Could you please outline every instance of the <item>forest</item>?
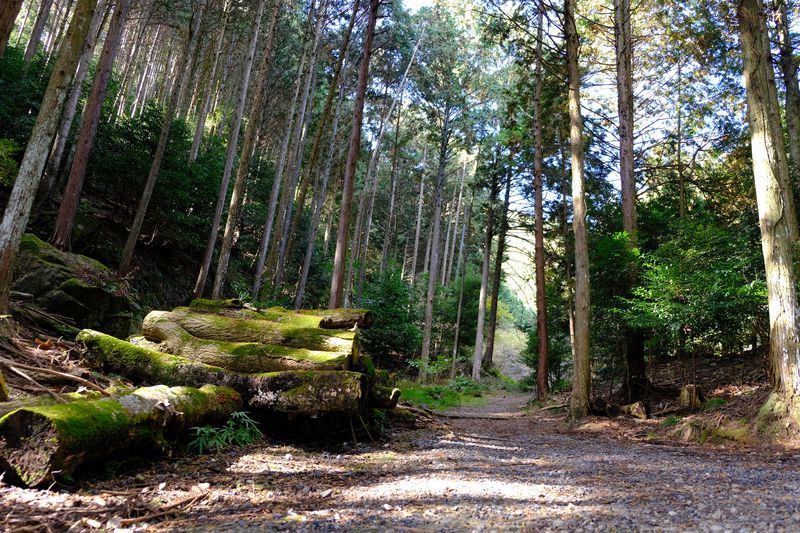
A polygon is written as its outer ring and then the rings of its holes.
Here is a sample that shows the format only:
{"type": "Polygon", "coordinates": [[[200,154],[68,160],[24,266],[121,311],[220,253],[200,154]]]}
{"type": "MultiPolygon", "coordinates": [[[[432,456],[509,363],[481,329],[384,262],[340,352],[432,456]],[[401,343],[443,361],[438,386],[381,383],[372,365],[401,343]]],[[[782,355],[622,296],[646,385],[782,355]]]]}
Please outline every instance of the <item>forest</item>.
{"type": "Polygon", "coordinates": [[[9,531],[210,529],[436,531],[622,529],[726,530],[800,527],[797,445],[800,440],[800,318],[797,196],[800,192],[800,5],[792,0],[461,0],[0,0],[0,422],[0,516],[9,531]]]}

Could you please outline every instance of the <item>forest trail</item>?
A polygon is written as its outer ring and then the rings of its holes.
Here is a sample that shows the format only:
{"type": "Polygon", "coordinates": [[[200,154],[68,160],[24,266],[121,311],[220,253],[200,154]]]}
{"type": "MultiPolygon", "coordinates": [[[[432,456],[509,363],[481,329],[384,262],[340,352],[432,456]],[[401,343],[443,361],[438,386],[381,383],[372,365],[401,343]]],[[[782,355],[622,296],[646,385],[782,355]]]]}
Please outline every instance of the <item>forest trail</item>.
{"type": "Polygon", "coordinates": [[[72,494],[3,488],[0,503],[6,526],[31,522],[33,512],[57,531],[64,525],[95,520],[104,526],[112,516],[132,516],[137,505],[157,501],[166,506],[179,502],[174,513],[139,522],[149,524],[148,531],[535,531],[562,530],[757,531],[800,529],[800,457],[768,449],[737,451],[633,443],[607,437],[584,435],[567,429],[552,411],[522,411],[528,397],[515,394],[489,397],[485,405],[471,405],[446,413],[455,417],[430,429],[396,430],[389,444],[307,448],[263,443],[213,456],[194,456],[156,463],[137,474],[111,476],[107,480],[88,483],[72,494]]]}

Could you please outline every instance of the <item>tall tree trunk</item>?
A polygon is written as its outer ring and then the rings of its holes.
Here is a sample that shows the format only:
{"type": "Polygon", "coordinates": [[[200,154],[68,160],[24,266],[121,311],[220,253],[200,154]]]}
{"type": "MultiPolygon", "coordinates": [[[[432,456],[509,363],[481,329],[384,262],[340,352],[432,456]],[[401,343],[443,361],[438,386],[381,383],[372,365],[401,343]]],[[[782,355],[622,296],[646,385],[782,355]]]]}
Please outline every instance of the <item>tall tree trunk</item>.
{"type": "Polygon", "coordinates": [[[411,265],[411,273],[410,277],[411,285],[414,285],[416,279],[418,255],[421,233],[422,213],[423,209],[424,197],[425,169],[427,152],[427,147],[423,147],[422,172],[420,178],[420,190],[418,202],[414,248],[411,265]]]}
{"type": "Polygon", "coordinates": [[[95,138],[105,96],[122,35],[132,0],[117,0],[114,14],[108,30],[92,87],[82,119],[77,140],[77,147],[70,174],[60,207],[51,241],[56,247],[62,250],[70,249],[71,236],[79,204],[88,164],[95,138]]]}
{"type": "Polygon", "coordinates": [[[3,57],[10,37],[14,27],[14,23],[21,8],[23,1],[21,0],[4,0],[0,5],[0,57],[3,57]]]}
{"type": "Polygon", "coordinates": [[[678,63],[677,80],[677,85],[676,108],[677,113],[676,136],[676,159],[678,179],[679,195],[679,215],[682,220],[686,218],[687,210],[686,187],[685,177],[683,172],[682,153],[682,141],[683,137],[682,122],[682,91],[683,87],[682,64],[680,59],[678,63]]]}
{"type": "Polygon", "coordinates": [[[400,98],[400,109],[398,109],[395,127],[395,134],[394,138],[391,175],[391,183],[389,197],[389,208],[384,234],[382,249],[380,269],[381,275],[385,271],[390,253],[389,249],[392,241],[395,215],[395,207],[398,167],[399,149],[399,137],[402,107],[402,92],[400,98]]]}
{"type": "Polygon", "coordinates": [[[433,318],[433,308],[438,280],[439,254],[439,244],[441,237],[441,226],[443,194],[449,148],[450,134],[450,120],[451,108],[447,102],[443,114],[443,122],[441,132],[439,152],[439,160],[434,192],[434,209],[432,222],[433,226],[431,242],[430,266],[427,295],[425,301],[425,313],[421,354],[421,370],[420,375],[423,379],[427,374],[427,366],[429,362],[432,336],[433,318]]]}
{"type": "Polygon", "coordinates": [[[32,60],[37,51],[46,24],[49,17],[53,1],[54,0],[42,0],[39,9],[24,56],[24,60],[27,64],[32,60]]]}
{"type": "Polygon", "coordinates": [[[88,73],[89,62],[93,55],[95,46],[100,35],[105,18],[111,9],[106,9],[106,0],[98,0],[89,31],[86,45],[80,57],[74,80],[67,99],[58,132],[53,146],[51,150],[38,193],[39,201],[44,201],[49,197],[60,169],[69,135],[83,88],[83,84],[88,73]]]}
{"type": "Polygon", "coordinates": [[[360,1],[356,0],[342,43],[334,70],[334,75],[329,87],[324,106],[315,130],[311,152],[309,158],[299,190],[296,203],[297,207],[292,222],[291,228],[288,233],[288,240],[286,247],[285,257],[291,257],[297,235],[298,235],[307,192],[311,182],[311,176],[317,167],[321,151],[323,134],[327,129],[327,124],[333,111],[334,97],[337,93],[343,64],[350,46],[352,31],[356,21],[360,1]]]}
{"type": "MultiPolygon", "coordinates": [[[[345,93],[345,75],[339,83],[339,95],[337,101],[332,128],[327,157],[322,177],[322,181],[319,187],[312,204],[312,217],[307,240],[306,250],[294,302],[294,309],[299,310],[302,306],[303,297],[310,269],[322,212],[327,194],[329,181],[333,163],[336,153],[336,142],[345,93]]],[[[343,64],[340,68],[346,68],[343,64]]]]}
{"type": "Polygon", "coordinates": [[[51,61],[53,56],[56,52],[66,29],[66,26],[69,19],[69,14],[71,11],[75,0],[68,0],[64,9],[63,14],[57,26],[58,30],[55,32],[51,32],[46,43],[47,61],[48,65],[51,61]]]}
{"type": "Polygon", "coordinates": [[[88,34],[97,0],[79,0],[71,23],[48,84],[30,137],[0,225],[0,314],[7,314],[14,261],[28,220],[37,189],[73,77],[88,34]]]}
{"type": "MultiPolygon", "coordinates": [[[[188,80],[184,75],[174,84],[169,104],[166,110],[158,144],[145,185],[123,252],[118,272],[121,276],[129,272],[134,251],[161,167],[166,150],[166,146],[180,96],[188,84],[188,80]]],[[[197,0],[191,23],[188,42],[183,54],[182,64],[191,63],[194,56],[199,38],[199,31],[204,9],[206,5],[206,0],[197,0]]],[[[186,69],[181,67],[180,74],[184,73],[186,69]]]]}
{"type": "Polygon", "coordinates": [[[497,319],[499,303],[499,294],[502,278],[502,268],[506,244],[506,237],[508,226],[508,213],[510,198],[512,171],[511,161],[506,184],[505,196],[501,218],[492,284],[492,302],[490,312],[485,352],[482,361],[483,368],[490,368],[493,364],[493,354],[497,325],[497,319]]]}
{"type": "Polygon", "coordinates": [[[534,135],[534,226],[535,239],[534,250],[535,272],[538,353],[537,374],[537,399],[544,400],[548,394],[549,343],[547,323],[546,280],[545,274],[544,243],[543,175],[543,151],[541,105],[542,73],[542,49],[544,4],[543,0],[538,0],[536,57],[534,74],[535,80],[533,105],[534,135]]]}
{"type": "Polygon", "coordinates": [[[341,307],[344,291],[344,279],[349,233],[355,175],[360,149],[361,131],[364,103],[369,74],[369,65],[372,49],[378,12],[380,4],[380,0],[370,0],[369,17],[364,42],[363,54],[356,91],[353,114],[352,130],[345,168],[340,216],[338,226],[336,247],[328,308],[332,309],[341,307]]]}
{"type": "MultiPolygon", "coordinates": [[[[33,7],[33,2],[28,2],[24,15],[17,30],[17,35],[14,46],[17,47],[21,44],[22,37],[33,7]]],[[[7,3],[10,9],[20,9],[23,2],[15,0],[9,0],[7,3]]],[[[4,54],[5,45],[2,44],[2,37],[0,37],[0,56],[1,58],[4,54]]],[[[0,20],[3,20],[4,14],[3,7],[0,7],[0,20]]],[[[10,38],[10,30],[5,42],[6,44],[10,38]]],[[[4,35],[5,33],[1,28],[0,30],[0,34],[4,35]]],[[[4,29],[3,22],[0,22],[0,27],[4,29]]],[[[15,20],[18,15],[14,15],[15,20]]],[[[12,22],[12,29],[13,27],[13,20],[12,22]]]]}
{"type": "MultiPolygon", "coordinates": [[[[638,247],[638,227],[636,213],[636,187],[634,161],[634,117],[632,69],[633,42],[631,24],[630,0],[614,0],[616,64],[619,126],[618,135],[620,142],[619,148],[623,227],[628,236],[628,245],[632,248],[638,247]]],[[[629,403],[640,400],[647,389],[647,381],[644,354],[644,340],[643,333],[640,329],[627,326],[624,331],[626,364],[624,389],[629,403]]],[[[638,277],[638,269],[633,265],[627,274],[627,295],[635,287],[638,277]]]]}
{"type": "MultiPolygon", "coordinates": [[[[196,283],[195,290],[195,297],[201,297],[211,265],[225,203],[234,162],[238,151],[238,140],[245,108],[257,43],[259,35],[265,0],[259,0],[257,7],[256,16],[245,62],[243,66],[242,80],[235,113],[228,142],[226,160],[216,203],[215,210],[203,259],[196,283]]],[[[223,286],[214,284],[212,297],[219,298],[223,286]]],[[[251,128],[255,129],[256,125],[252,123],[251,128]]],[[[237,203],[240,198],[236,198],[237,203]]]]}
{"type": "Polygon", "coordinates": [[[580,107],[580,75],[578,62],[579,52],[579,39],[575,23],[575,0],[565,0],[565,30],[569,87],[570,140],[571,158],[573,211],[573,230],[575,241],[575,324],[572,392],[570,406],[570,416],[575,419],[583,418],[588,414],[589,398],[591,391],[591,374],[589,342],[590,311],[589,272],[588,243],[586,225],[586,208],[584,182],[583,125],[580,107]]]}
{"type": "Polygon", "coordinates": [[[464,254],[465,242],[471,229],[472,203],[472,198],[467,211],[467,219],[462,228],[460,240],[459,251],[456,267],[456,272],[455,279],[460,282],[459,291],[459,295],[455,328],[453,351],[452,356],[450,378],[455,378],[460,345],[462,316],[466,268],[461,269],[462,261],[464,254]]]}
{"type": "Polygon", "coordinates": [[[463,198],[463,192],[466,175],[466,163],[461,168],[458,198],[455,209],[454,217],[453,232],[452,247],[449,253],[449,261],[447,264],[447,272],[444,283],[448,283],[452,280],[453,266],[456,254],[456,246],[461,210],[463,198]]]}
{"type": "MultiPolygon", "coordinates": [[[[208,83],[198,115],[189,157],[190,162],[196,161],[199,151],[205,129],[205,125],[209,110],[216,81],[216,75],[226,32],[228,19],[231,8],[231,0],[224,0],[222,8],[222,18],[214,47],[212,65],[208,79],[208,83]]],[[[277,0],[276,3],[281,3],[277,0]]]]}
{"type": "Polygon", "coordinates": [[[779,63],[783,78],[785,89],[785,113],[787,126],[790,168],[794,184],[800,179],[800,87],[798,83],[798,64],[790,34],[790,23],[788,13],[787,0],[778,0],[776,19],[779,49],[779,63]]]}
{"type": "Polygon", "coordinates": [[[480,379],[484,346],[484,330],[489,280],[490,262],[494,232],[494,205],[497,196],[498,176],[494,168],[491,175],[490,192],[485,224],[486,228],[482,264],[481,285],[479,298],[475,345],[474,345],[472,377],[476,381],[480,379]]]}
{"type": "MultiPolygon", "coordinates": [[[[274,286],[277,290],[283,286],[285,268],[288,260],[289,243],[290,237],[289,233],[295,208],[302,166],[308,127],[314,103],[313,93],[316,86],[320,42],[326,17],[327,1],[322,0],[316,11],[316,24],[311,45],[311,54],[308,73],[306,77],[300,116],[297,122],[296,140],[290,185],[285,191],[285,200],[282,211],[283,215],[279,220],[279,225],[276,231],[277,245],[274,249],[277,253],[274,271],[274,286]]],[[[303,205],[298,205],[297,210],[297,217],[301,216],[303,205]]],[[[305,203],[305,193],[302,193],[302,199],[305,203]]]]}
{"type": "Polygon", "coordinates": [[[283,178],[289,146],[292,134],[295,115],[299,99],[302,80],[301,71],[303,66],[302,60],[295,85],[295,91],[292,106],[286,118],[286,123],[278,158],[275,164],[275,172],[268,207],[268,211],[260,242],[253,285],[253,295],[259,295],[263,284],[267,255],[270,250],[270,244],[274,226],[280,193],[284,182],[283,178]]]}
{"type": "Polygon", "coordinates": [[[798,305],[793,258],[794,236],[797,232],[796,223],[789,215],[791,191],[789,184],[789,168],[783,141],[778,100],[769,56],[770,52],[763,4],[761,0],[739,0],[737,12],[740,26],[745,84],[747,96],[755,184],[767,284],[770,322],[770,359],[775,390],[780,397],[783,408],[797,423],[800,419],[798,415],[800,388],[800,349],[798,305]]]}
{"type": "MultiPolygon", "coordinates": [[[[264,57],[259,78],[254,89],[254,96],[248,121],[248,125],[240,157],[234,188],[232,194],[216,272],[212,296],[217,299],[221,297],[232,248],[236,224],[242,203],[246,178],[249,172],[251,158],[255,144],[257,130],[256,125],[263,110],[263,101],[267,82],[271,69],[271,58],[275,32],[282,1],[275,1],[273,5],[269,25],[267,40],[263,48],[264,57]]],[[[261,0],[256,28],[260,26],[260,13],[263,9],[264,0],[261,0]]]]}

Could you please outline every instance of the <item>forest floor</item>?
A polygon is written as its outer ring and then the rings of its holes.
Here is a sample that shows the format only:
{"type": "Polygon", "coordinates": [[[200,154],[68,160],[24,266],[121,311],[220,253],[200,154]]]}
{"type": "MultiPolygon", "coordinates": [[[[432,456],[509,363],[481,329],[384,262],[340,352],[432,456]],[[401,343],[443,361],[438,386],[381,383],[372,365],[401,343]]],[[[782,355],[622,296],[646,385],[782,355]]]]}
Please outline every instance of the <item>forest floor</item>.
{"type": "Polygon", "coordinates": [[[529,407],[526,394],[497,394],[484,403],[449,411],[420,427],[395,427],[384,441],[374,444],[328,443],[324,446],[295,445],[268,441],[214,455],[192,456],[155,462],[135,470],[91,476],[69,491],[41,491],[0,486],[0,527],[15,531],[139,531],[465,531],[648,530],[763,531],[800,529],[800,457],[791,449],[772,447],[727,448],[705,445],[654,444],[630,438],[628,421],[615,430],[594,418],[580,426],[566,424],[563,412],[529,407]]]}

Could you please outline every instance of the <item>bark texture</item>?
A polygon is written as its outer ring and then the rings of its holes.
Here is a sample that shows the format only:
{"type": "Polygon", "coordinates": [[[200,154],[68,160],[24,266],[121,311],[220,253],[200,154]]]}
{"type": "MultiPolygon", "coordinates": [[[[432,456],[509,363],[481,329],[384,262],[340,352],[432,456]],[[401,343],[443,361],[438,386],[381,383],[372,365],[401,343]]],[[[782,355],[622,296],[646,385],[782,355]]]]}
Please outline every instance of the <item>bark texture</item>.
{"type": "Polygon", "coordinates": [[[800,420],[797,408],[800,389],[800,340],[798,336],[798,301],[796,291],[796,276],[793,265],[793,247],[797,229],[793,214],[788,162],[783,142],[777,94],[770,61],[764,7],[761,0],[739,0],[737,12],[740,27],[753,161],[753,168],[767,284],[770,325],[770,356],[774,386],[782,401],[796,421],[800,420]]]}
{"type": "Polygon", "coordinates": [[[20,166],[0,227],[0,314],[7,313],[12,271],[15,257],[30,215],[31,209],[53,139],[55,135],[70,85],[75,74],[78,62],[86,42],[97,0],[79,0],[76,6],[74,15],[51,76],[20,166]]]}
{"type": "Polygon", "coordinates": [[[579,38],[575,22],[575,0],[565,0],[564,10],[569,92],[570,138],[573,206],[573,230],[575,242],[575,295],[573,357],[573,378],[570,408],[570,417],[577,419],[585,417],[589,411],[589,401],[591,390],[591,378],[589,332],[590,313],[589,264],[586,222],[586,208],[584,184],[583,124],[580,107],[580,75],[578,62],[579,52],[579,38]]]}

